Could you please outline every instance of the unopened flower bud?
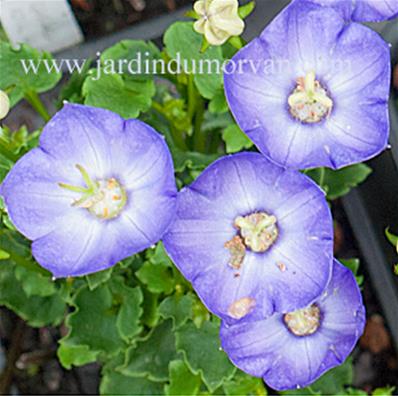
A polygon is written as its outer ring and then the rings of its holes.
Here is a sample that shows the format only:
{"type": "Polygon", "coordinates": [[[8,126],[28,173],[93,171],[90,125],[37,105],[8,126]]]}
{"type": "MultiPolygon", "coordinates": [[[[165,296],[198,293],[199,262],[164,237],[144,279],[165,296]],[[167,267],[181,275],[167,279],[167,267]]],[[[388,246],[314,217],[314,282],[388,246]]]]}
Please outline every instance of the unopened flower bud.
{"type": "Polygon", "coordinates": [[[243,31],[245,26],[243,20],[239,17],[238,10],[239,5],[238,0],[198,0],[194,5],[194,9],[199,18],[194,25],[194,30],[199,33],[204,35],[209,44],[214,45],[221,45],[227,41],[231,36],[239,36],[243,31]]]}
{"type": "Polygon", "coordinates": [[[10,109],[10,101],[7,94],[4,91],[0,90],[0,120],[6,117],[10,109]]]}

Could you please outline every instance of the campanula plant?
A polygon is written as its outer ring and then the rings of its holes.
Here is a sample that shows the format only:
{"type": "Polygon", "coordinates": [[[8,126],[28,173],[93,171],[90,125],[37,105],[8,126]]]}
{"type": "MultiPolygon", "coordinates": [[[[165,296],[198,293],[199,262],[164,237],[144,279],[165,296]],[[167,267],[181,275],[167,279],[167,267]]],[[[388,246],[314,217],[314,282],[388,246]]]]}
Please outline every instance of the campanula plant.
{"type": "Polygon", "coordinates": [[[239,4],[238,0],[197,0],[187,15],[192,20],[175,22],[165,31],[162,47],[140,40],[124,40],[103,51],[96,61],[86,61],[81,71],[70,76],[54,103],[58,110],[48,110],[38,94],[56,87],[62,75],[44,64],[55,59],[26,45],[16,48],[6,41],[0,42],[0,122],[0,303],[34,327],[53,326],[59,338],[57,356],[65,370],[95,362],[101,366],[100,394],[201,395],[305,394],[330,395],[326,384],[333,384],[333,394],[358,394],[363,391],[352,388],[352,353],[365,326],[366,316],[356,273],[359,261],[334,259],[334,201],[365,180],[372,170],[362,163],[388,148],[389,122],[387,107],[390,85],[390,58],[388,42],[360,22],[388,20],[397,16],[396,0],[294,0],[249,44],[241,37],[255,2],[239,4]],[[44,121],[35,132],[22,125],[14,131],[9,120],[21,99],[27,101],[44,121]],[[37,73],[26,72],[22,65],[28,59],[38,63],[37,73]]]}

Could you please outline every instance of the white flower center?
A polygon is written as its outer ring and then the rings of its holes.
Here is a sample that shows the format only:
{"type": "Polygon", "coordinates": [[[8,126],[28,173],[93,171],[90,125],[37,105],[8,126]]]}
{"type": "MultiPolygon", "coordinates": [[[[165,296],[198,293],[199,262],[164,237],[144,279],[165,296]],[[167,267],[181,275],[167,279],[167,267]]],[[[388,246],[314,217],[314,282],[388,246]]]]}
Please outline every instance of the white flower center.
{"type": "Polygon", "coordinates": [[[79,165],[76,166],[82,175],[87,187],[72,186],[64,183],[59,183],[60,187],[64,188],[77,193],[81,193],[81,197],[73,202],[73,207],[85,208],[92,214],[98,218],[103,219],[111,219],[116,217],[121,213],[127,202],[127,196],[125,191],[121,184],[114,178],[103,180],[92,181],[85,169],[79,165]]]}
{"type": "Polygon", "coordinates": [[[320,325],[320,321],[321,313],[319,308],[316,304],[312,304],[311,306],[301,309],[295,311],[290,313],[285,314],[283,318],[286,326],[294,335],[299,336],[305,336],[310,335],[316,332],[320,325]]]}
{"type": "Polygon", "coordinates": [[[304,77],[297,78],[297,86],[288,98],[288,101],[290,112],[294,118],[304,123],[317,123],[329,115],[333,107],[333,101],[328,95],[326,90],[315,77],[315,73],[311,71],[304,77]]]}

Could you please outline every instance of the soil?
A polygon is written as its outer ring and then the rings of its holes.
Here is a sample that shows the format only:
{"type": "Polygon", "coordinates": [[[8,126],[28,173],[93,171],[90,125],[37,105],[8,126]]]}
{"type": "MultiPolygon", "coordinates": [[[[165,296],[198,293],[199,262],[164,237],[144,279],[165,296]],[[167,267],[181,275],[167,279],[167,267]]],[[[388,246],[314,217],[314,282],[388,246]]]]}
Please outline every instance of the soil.
{"type": "Polygon", "coordinates": [[[80,25],[87,40],[93,39],[121,29],[154,16],[174,11],[182,6],[192,4],[193,0],[69,0],[73,11],[80,25]]]}

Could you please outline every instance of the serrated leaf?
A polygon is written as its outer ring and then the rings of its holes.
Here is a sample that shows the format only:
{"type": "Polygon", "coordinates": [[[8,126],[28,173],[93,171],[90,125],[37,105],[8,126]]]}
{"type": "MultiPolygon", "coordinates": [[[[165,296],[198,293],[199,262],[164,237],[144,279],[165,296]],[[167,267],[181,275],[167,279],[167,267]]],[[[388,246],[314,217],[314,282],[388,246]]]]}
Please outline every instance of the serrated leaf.
{"type": "Polygon", "coordinates": [[[141,112],[146,111],[150,108],[155,91],[155,86],[153,80],[145,80],[141,81],[129,79],[128,80],[117,74],[102,74],[99,79],[95,74],[90,76],[84,82],[82,90],[85,99],[84,103],[92,106],[104,108],[115,112],[126,119],[131,118],[137,118],[141,112]]]}
{"type": "Polygon", "coordinates": [[[223,388],[227,396],[253,395],[260,396],[267,396],[267,391],[261,378],[252,377],[239,370],[238,370],[231,380],[229,380],[224,383],[223,388]]]}
{"type": "Polygon", "coordinates": [[[370,167],[364,164],[356,164],[337,170],[333,170],[326,168],[317,168],[306,171],[306,174],[310,177],[324,189],[327,194],[327,199],[332,200],[339,198],[345,195],[354,187],[365,181],[372,171],[370,167]]]}
{"type": "Polygon", "coordinates": [[[200,373],[203,380],[210,392],[216,390],[226,380],[230,379],[234,374],[236,369],[229,360],[225,352],[221,350],[219,338],[219,324],[212,322],[205,322],[199,330],[193,323],[187,323],[176,332],[176,342],[177,350],[183,353],[185,361],[190,369],[195,374],[200,373]]]}
{"type": "Polygon", "coordinates": [[[201,380],[200,375],[196,375],[191,372],[183,360],[177,360],[175,361],[171,361],[169,365],[170,379],[170,384],[165,386],[165,395],[184,395],[186,396],[197,395],[200,389],[201,384],[201,380]]]}
{"type": "Polygon", "coordinates": [[[209,111],[212,113],[224,113],[228,111],[228,106],[225,95],[223,90],[221,90],[216,93],[212,99],[209,104],[209,111]]]}
{"type": "Polygon", "coordinates": [[[27,296],[14,274],[15,266],[10,260],[4,260],[0,267],[0,305],[3,305],[12,310],[23,319],[27,321],[30,326],[37,327],[41,327],[51,325],[58,325],[63,319],[65,311],[65,304],[58,294],[55,294],[50,297],[31,296],[27,296]]]}
{"type": "Polygon", "coordinates": [[[5,90],[11,90],[9,95],[12,107],[21,100],[26,92],[33,91],[40,93],[52,89],[58,82],[62,75],[56,71],[48,71],[44,62],[49,62],[49,66],[51,67],[52,56],[46,52],[40,52],[23,43],[18,49],[11,46],[9,42],[0,41],[0,89],[5,90]],[[30,67],[30,62],[38,68],[35,71],[32,69],[25,71],[22,62],[23,59],[26,63],[26,67],[30,67]]]}
{"type": "Polygon", "coordinates": [[[211,46],[202,52],[202,35],[194,31],[192,22],[176,22],[169,27],[164,35],[164,43],[168,54],[173,60],[180,56],[182,65],[187,64],[187,70],[182,70],[188,73],[193,72],[192,61],[198,70],[201,64],[204,68],[199,72],[194,73],[194,78],[195,84],[201,95],[207,99],[212,99],[218,91],[222,88],[223,82],[223,77],[221,67],[223,60],[222,51],[220,47],[211,46]]]}
{"type": "Polygon", "coordinates": [[[173,155],[175,171],[178,172],[182,172],[187,169],[196,170],[202,170],[218,158],[220,156],[217,154],[204,154],[196,152],[186,152],[174,149],[176,150],[172,150],[172,155],[173,155]]]}
{"type": "Polygon", "coordinates": [[[105,270],[97,272],[93,274],[88,275],[85,277],[89,288],[90,290],[94,290],[95,289],[102,284],[106,282],[110,279],[111,276],[113,271],[113,267],[112,267],[105,270]]]}
{"type": "Polygon", "coordinates": [[[40,296],[44,297],[53,295],[56,291],[55,283],[52,281],[51,274],[43,274],[37,271],[32,270],[18,265],[15,269],[15,275],[21,284],[22,287],[28,297],[33,296],[40,296]]]}
{"type": "Polygon", "coordinates": [[[162,293],[169,294],[173,291],[174,287],[174,281],[171,270],[167,265],[161,264],[154,264],[148,260],[136,273],[137,278],[144,284],[145,284],[150,292],[155,293],[162,293]]]}
{"type": "Polygon", "coordinates": [[[242,130],[236,124],[232,124],[225,129],[222,134],[222,137],[226,145],[226,149],[227,153],[234,153],[240,151],[244,149],[248,149],[253,146],[252,142],[242,130]]]}
{"type": "Polygon", "coordinates": [[[130,342],[133,338],[141,332],[142,328],[140,325],[140,321],[143,311],[141,305],[143,301],[143,295],[139,286],[132,288],[125,285],[122,278],[114,278],[111,287],[114,297],[121,302],[116,323],[120,335],[126,342],[130,342]]]}
{"type": "Polygon", "coordinates": [[[163,383],[150,381],[149,379],[142,377],[132,377],[126,376],[115,370],[117,366],[120,366],[123,362],[124,355],[120,355],[112,360],[108,360],[102,371],[102,377],[100,385],[100,395],[127,395],[131,396],[136,395],[161,395],[164,387],[163,383]]]}
{"type": "Polygon", "coordinates": [[[137,342],[135,346],[130,347],[126,352],[126,360],[124,365],[118,368],[119,372],[125,375],[135,377],[147,377],[151,380],[156,381],[167,381],[168,377],[168,366],[169,362],[177,358],[177,353],[175,349],[175,337],[172,331],[172,324],[170,320],[161,323],[156,327],[152,331],[145,339],[137,342]]]}
{"type": "MultiPolygon", "coordinates": [[[[119,334],[117,326],[117,310],[113,305],[113,297],[108,285],[104,285],[91,291],[85,286],[79,289],[75,296],[74,301],[75,311],[68,315],[65,323],[69,330],[69,334],[60,340],[60,344],[66,347],[87,346],[90,352],[92,357],[96,356],[100,353],[104,353],[110,356],[116,355],[120,349],[124,347],[124,343],[119,334]]],[[[79,365],[84,358],[74,355],[75,361],[68,360],[67,365],[72,365],[79,365]]],[[[64,364],[62,359],[60,363],[64,364]]]]}
{"type": "Polygon", "coordinates": [[[152,70],[153,61],[160,58],[160,50],[151,42],[147,42],[140,40],[123,40],[112,46],[106,49],[101,55],[101,61],[103,64],[112,59],[112,63],[118,64],[119,59],[123,61],[115,72],[127,78],[139,80],[145,80],[152,79],[156,70],[152,70]]]}
{"type": "Polygon", "coordinates": [[[179,295],[175,294],[170,296],[163,300],[159,307],[159,314],[165,319],[171,318],[173,321],[173,329],[177,329],[186,323],[188,320],[193,318],[193,304],[195,300],[191,294],[183,295],[179,295]]]}
{"type": "Polygon", "coordinates": [[[88,345],[75,345],[65,342],[60,344],[57,353],[58,358],[62,364],[66,369],[71,369],[73,365],[80,366],[96,361],[97,358],[100,352],[98,351],[91,351],[88,345]]]}

